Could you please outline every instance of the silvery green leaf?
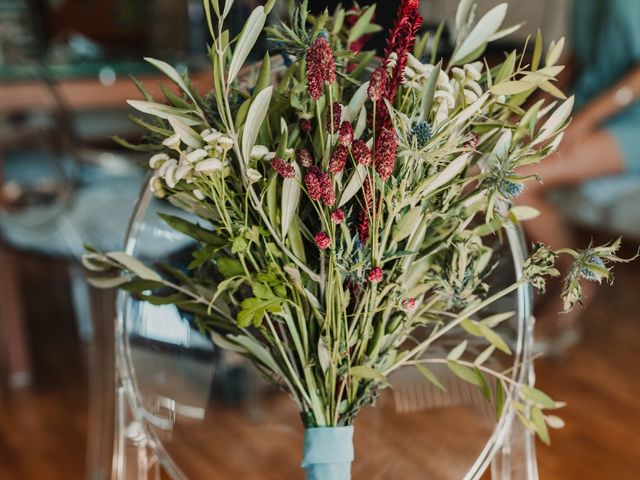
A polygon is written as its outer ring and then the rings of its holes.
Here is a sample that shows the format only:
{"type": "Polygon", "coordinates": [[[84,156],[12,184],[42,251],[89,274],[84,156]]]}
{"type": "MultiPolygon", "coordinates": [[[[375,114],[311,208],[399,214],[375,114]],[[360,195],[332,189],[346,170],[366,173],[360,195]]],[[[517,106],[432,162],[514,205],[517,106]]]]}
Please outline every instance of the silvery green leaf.
{"type": "Polygon", "coordinates": [[[398,221],[393,231],[392,238],[394,242],[400,242],[406,238],[414,231],[415,231],[422,221],[423,215],[420,208],[410,208],[408,212],[398,221]]]}
{"type": "Polygon", "coordinates": [[[369,85],[368,81],[361,85],[357,91],[353,95],[349,103],[345,113],[345,120],[352,122],[357,114],[359,115],[364,105],[367,98],[367,90],[369,85]]]}
{"type": "Polygon", "coordinates": [[[269,14],[275,5],[276,1],[277,0],[269,0],[265,5],[265,14],[269,14]]]}
{"type": "Polygon", "coordinates": [[[507,354],[512,354],[508,346],[504,340],[493,330],[486,325],[480,322],[479,327],[482,333],[483,337],[499,350],[507,354]]]}
{"type": "Polygon", "coordinates": [[[232,341],[244,347],[247,353],[275,373],[282,375],[281,370],[269,351],[255,340],[249,337],[240,335],[236,336],[232,335],[228,335],[227,338],[232,341]]]}
{"type": "Polygon", "coordinates": [[[510,96],[515,95],[526,92],[535,88],[536,84],[530,81],[520,80],[515,81],[504,81],[496,84],[489,90],[492,94],[497,96],[501,95],[510,96]]]}
{"type": "Polygon", "coordinates": [[[512,318],[515,314],[515,312],[511,311],[509,312],[505,312],[497,314],[484,318],[481,322],[491,328],[495,327],[501,323],[512,318]]]}
{"type": "Polygon", "coordinates": [[[108,269],[113,267],[115,265],[111,265],[108,259],[101,254],[95,253],[87,253],[81,256],[81,262],[84,268],[89,271],[94,272],[103,272],[108,269]]]}
{"type": "Polygon", "coordinates": [[[442,61],[440,61],[434,68],[430,74],[423,93],[421,104],[421,118],[424,120],[428,120],[433,102],[441,71],[442,71],[442,61]]]}
{"type": "Polygon", "coordinates": [[[460,126],[466,122],[474,115],[480,111],[485,103],[489,97],[486,93],[472,104],[458,114],[455,118],[455,125],[460,126]]]}
{"type": "Polygon", "coordinates": [[[503,22],[507,12],[508,4],[503,2],[492,9],[480,20],[458,48],[455,51],[451,60],[452,65],[456,64],[484,46],[489,40],[498,30],[503,22]]]}
{"type": "Polygon", "coordinates": [[[169,115],[173,115],[181,120],[186,124],[192,126],[202,124],[202,120],[190,115],[193,112],[179,109],[158,103],[138,100],[127,100],[127,103],[138,111],[164,119],[168,119],[169,115]]]}
{"type": "Polygon", "coordinates": [[[570,116],[574,106],[575,101],[575,97],[572,96],[560,105],[543,125],[540,129],[538,136],[532,144],[534,146],[542,143],[550,138],[559,129],[560,129],[565,122],[570,116]]]}
{"type": "Polygon", "coordinates": [[[543,44],[542,35],[540,29],[538,29],[535,40],[534,47],[531,64],[531,70],[534,71],[538,69],[541,61],[542,56],[543,44]]]}
{"type": "Polygon", "coordinates": [[[556,64],[560,58],[562,54],[564,48],[565,42],[565,38],[563,37],[557,42],[552,42],[548,51],[545,61],[545,66],[552,66],[556,64]]]}
{"type": "Polygon", "coordinates": [[[560,429],[564,428],[565,424],[564,420],[561,418],[557,416],[553,415],[545,415],[545,420],[548,426],[553,429],[560,429]]]}
{"type": "Polygon", "coordinates": [[[536,218],[540,216],[540,212],[535,208],[522,205],[513,207],[510,211],[510,214],[516,222],[521,222],[530,220],[536,218]]]}
{"type": "Polygon", "coordinates": [[[457,42],[464,40],[460,37],[463,32],[470,19],[474,5],[474,0],[461,0],[458,5],[455,19],[455,23],[457,42]]]}
{"type": "Polygon", "coordinates": [[[249,54],[255,45],[258,38],[264,27],[266,19],[266,14],[263,6],[258,6],[251,14],[248,19],[244,29],[241,34],[232,59],[229,69],[227,83],[230,84],[234,81],[237,75],[244,64],[249,54]]]}
{"type": "Polygon", "coordinates": [[[144,280],[160,282],[162,281],[162,277],[139,260],[123,252],[109,252],[106,256],[117,262],[125,268],[131,273],[144,280]]]}
{"type": "Polygon", "coordinates": [[[363,165],[359,164],[355,169],[353,173],[341,195],[340,200],[338,204],[338,208],[344,205],[360,191],[362,187],[367,176],[367,168],[363,165]]]}
{"type": "Polygon", "coordinates": [[[201,136],[194,130],[177,117],[173,115],[169,115],[168,120],[174,131],[185,144],[193,148],[197,149],[202,147],[203,143],[201,136]]]}
{"type": "Polygon", "coordinates": [[[424,377],[441,390],[446,391],[446,389],[437,377],[425,366],[417,363],[416,367],[418,370],[424,377]]]}
{"type": "Polygon", "coordinates": [[[366,10],[358,19],[350,31],[348,39],[348,43],[352,43],[363,35],[367,33],[366,30],[370,24],[376,9],[375,5],[374,5],[366,9],[366,10]]]}
{"type": "MultiPolygon", "coordinates": [[[[543,109],[540,109],[537,115],[537,120],[539,120],[543,118],[552,111],[553,111],[558,104],[558,102],[557,101],[553,101],[543,109]]],[[[543,103],[544,105],[544,101],[542,101],[543,103]]]]}
{"type": "Polygon", "coordinates": [[[422,197],[426,197],[452,180],[457,176],[462,173],[466,166],[467,162],[470,157],[469,153],[459,156],[444,169],[440,173],[429,179],[429,184],[422,193],[422,197]]]}
{"type": "Polygon", "coordinates": [[[379,371],[371,367],[365,366],[354,366],[349,371],[350,375],[354,377],[378,381],[385,384],[388,383],[386,377],[379,371]]]}
{"type": "Polygon", "coordinates": [[[92,286],[99,289],[107,289],[116,288],[128,282],[130,280],[125,276],[120,276],[118,277],[111,277],[107,278],[103,277],[87,277],[87,282],[92,286]]]}
{"type": "Polygon", "coordinates": [[[242,138],[242,155],[245,162],[250,158],[250,154],[258,136],[261,127],[266,117],[273,92],[273,85],[261,91],[256,97],[252,103],[249,109],[242,138]]]}
{"type": "Polygon", "coordinates": [[[556,402],[552,399],[545,393],[538,389],[527,385],[523,385],[520,390],[520,392],[524,398],[544,408],[556,408],[556,402]]]}
{"type": "Polygon", "coordinates": [[[488,39],[488,42],[492,42],[501,39],[514,33],[520,29],[521,27],[525,25],[525,21],[515,25],[498,31],[488,39]]]}
{"type": "Polygon", "coordinates": [[[329,369],[331,362],[330,354],[322,338],[320,338],[318,342],[318,360],[320,365],[323,372],[325,372],[329,369]]]}
{"type": "Polygon", "coordinates": [[[559,99],[564,100],[568,97],[557,87],[550,81],[546,81],[539,84],[539,88],[544,91],[559,99]]]}
{"type": "Polygon", "coordinates": [[[299,205],[301,189],[302,175],[299,167],[297,163],[293,161],[292,165],[294,168],[296,173],[294,178],[286,178],[283,180],[281,201],[281,223],[282,239],[285,239],[295,215],[299,205]]]}
{"type": "Polygon", "coordinates": [[[180,74],[176,71],[174,67],[163,61],[148,57],[144,57],[143,59],[154,66],[168,77],[185,93],[186,93],[193,102],[196,103],[189,89],[180,74]]]}
{"type": "Polygon", "coordinates": [[[513,137],[513,133],[510,129],[506,129],[498,140],[494,148],[491,153],[489,162],[493,163],[506,160],[508,157],[513,137]]]}
{"type": "Polygon", "coordinates": [[[210,331],[209,333],[215,345],[225,350],[234,352],[239,353],[246,353],[246,349],[229,340],[222,335],[214,331],[210,331]]]}
{"type": "Polygon", "coordinates": [[[367,126],[367,112],[366,107],[363,107],[360,111],[354,132],[354,138],[360,139],[365,131],[367,126]]]}
{"type": "MultiPolygon", "coordinates": [[[[422,222],[411,234],[405,248],[407,251],[416,252],[418,251],[423,243],[427,231],[428,217],[423,219],[422,222]]],[[[403,258],[402,266],[403,271],[411,274],[411,277],[407,279],[407,286],[417,283],[418,279],[415,275],[416,273],[421,271],[421,269],[414,260],[415,255],[409,255],[403,258]]]]}
{"type": "Polygon", "coordinates": [[[491,345],[488,347],[482,352],[478,355],[474,361],[474,365],[479,366],[483,365],[491,356],[495,350],[497,348],[493,345],[491,345]]]}
{"type": "Polygon", "coordinates": [[[455,375],[468,382],[479,387],[481,387],[483,383],[481,379],[478,375],[475,370],[451,360],[447,360],[447,366],[455,375]]]}
{"type": "Polygon", "coordinates": [[[225,2],[223,11],[222,18],[225,19],[228,15],[233,5],[234,1],[235,0],[222,0],[225,2]]]}
{"type": "Polygon", "coordinates": [[[467,347],[468,343],[465,339],[463,342],[462,342],[453,349],[450,352],[447,356],[447,360],[455,361],[459,360],[464,353],[467,347]]]}

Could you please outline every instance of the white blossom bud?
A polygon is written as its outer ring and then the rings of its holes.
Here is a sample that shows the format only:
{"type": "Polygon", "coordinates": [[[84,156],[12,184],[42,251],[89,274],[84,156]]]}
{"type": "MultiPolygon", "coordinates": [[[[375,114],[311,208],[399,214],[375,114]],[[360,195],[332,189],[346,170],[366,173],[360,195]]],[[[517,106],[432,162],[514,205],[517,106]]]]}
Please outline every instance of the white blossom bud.
{"type": "Polygon", "coordinates": [[[209,173],[221,170],[223,168],[223,164],[221,160],[217,158],[205,160],[196,165],[195,170],[202,173],[209,173]]]}
{"type": "Polygon", "coordinates": [[[269,149],[265,146],[261,145],[255,145],[252,149],[250,155],[251,159],[260,159],[262,158],[269,153],[269,149]]]}
{"type": "Polygon", "coordinates": [[[465,65],[464,70],[467,78],[476,82],[480,80],[482,76],[482,72],[485,65],[481,62],[473,62],[475,63],[465,65]]]}
{"type": "Polygon", "coordinates": [[[454,78],[460,82],[464,82],[466,79],[466,74],[464,70],[464,69],[457,67],[453,67],[451,71],[453,75],[454,78]]]}
{"type": "Polygon", "coordinates": [[[164,198],[166,194],[164,190],[164,187],[162,181],[159,177],[155,176],[154,176],[150,179],[149,184],[150,188],[154,195],[159,198],[164,198]]]}
{"type": "Polygon", "coordinates": [[[165,153],[159,153],[152,156],[149,161],[149,167],[153,169],[157,169],[166,161],[170,159],[170,157],[165,153]]]}
{"type": "Polygon", "coordinates": [[[208,154],[206,150],[202,149],[198,149],[191,152],[185,156],[187,162],[192,163],[197,162],[204,159],[208,157],[208,154]]]}
{"type": "Polygon", "coordinates": [[[476,93],[470,90],[464,89],[463,91],[465,99],[466,104],[471,104],[478,100],[479,97],[476,94],[476,93]]]}
{"type": "Polygon", "coordinates": [[[219,140],[219,145],[225,152],[230,150],[233,146],[233,140],[227,136],[222,136],[219,140]]]}
{"type": "Polygon", "coordinates": [[[246,172],[247,178],[250,184],[253,184],[259,181],[262,177],[261,173],[255,169],[249,168],[246,172]]]}
{"type": "Polygon", "coordinates": [[[191,172],[193,167],[189,164],[180,164],[176,169],[175,173],[175,177],[176,181],[182,180],[183,179],[188,176],[191,172]]]}
{"type": "Polygon", "coordinates": [[[176,133],[167,138],[162,142],[164,146],[177,151],[180,151],[180,144],[181,142],[179,137],[176,133]]]}
{"type": "Polygon", "coordinates": [[[483,92],[482,88],[479,83],[473,80],[470,80],[465,84],[465,88],[473,91],[478,97],[482,96],[483,92]]]}
{"type": "Polygon", "coordinates": [[[218,142],[222,135],[220,132],[214,131],[209,132],[206,136],[203,136],[203,140],[210,145],[214,145],[218,142]]]}
{"type": "Polygon", "coordinates": [[[201,190],[197,189],[194,189],[192,193],[196,198],[197,199],[201,201],[205,199],[205,195],[204,194],[201,190]]]}
{"type": "Polygon", "coordinates": [[[166,172],[169,167],[174,166],[174,168],[177,164],[177,161],[174,159],[170,159],[163,162],[163,163],[158,170],[157,174],[162,177],[164,176],[166,172]]]}
{"type": "Polygon", "coordinates": [[[171,164],[166,170],[164,174],[164,178],[165,182],[169,188],[174,188],[176,185],[178,181],[175,176],[175,175],[177,169],[177,165],[175,164],[171,164]]]}

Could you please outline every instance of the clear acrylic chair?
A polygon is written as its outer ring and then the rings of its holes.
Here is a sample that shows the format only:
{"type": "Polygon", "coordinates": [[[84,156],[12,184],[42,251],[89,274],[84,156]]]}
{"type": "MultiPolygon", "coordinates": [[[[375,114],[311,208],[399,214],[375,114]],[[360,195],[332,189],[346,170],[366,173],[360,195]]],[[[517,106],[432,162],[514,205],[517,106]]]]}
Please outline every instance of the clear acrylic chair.
{"type": "MultiPolygon", "coordinates": [[[[248,362],[236,355],[219,349],[194,326],[193,318],[170,305],[153,305],[139,301],[125,293],[120,293],[117,301],[116,360],[117,369],[115,434],[112,479],[139,479],[158,478],[161,468],[173,479],[266,479],[303,478],[300,467],[302,427],[293,402],[264,382],[248,362]]],[[[365,410],[356,421],[354,479],[477,479],[490,472],[490,478],[497,480],[534,480],[538,479],[533,436],[521,427],[507,403],[501,417],[497,419],[494,409],[475,389],[442,372],[441,380],[448,386],[446,394],[432,387],[412,369],[400,372],[390,380],[394,388],[385,390],[376,407],[365,410]]],[[[156,213],[173,208],[153,198],[149,190],[145,189],[134,213],[126,243],[126,251],[147,263],[168,262],[177,268],[185,268],[190,255],[191,241],[163,224],[156,213]]],[[[514,355],[497,358],[495,368],[510,369],[510,376],[519,382],[530,383],[535,379],[530,357],[532,337],[531,293],[528,287],[524,287],[495,307],[499,311],[517,311],[502,335],[509,339],[514,355]]],[[[514,228],[506,231],[507,244],[503,253],[506,267],[492,283],[511,282],[521,275],[525,249],[520,229],[514,228]]]]}

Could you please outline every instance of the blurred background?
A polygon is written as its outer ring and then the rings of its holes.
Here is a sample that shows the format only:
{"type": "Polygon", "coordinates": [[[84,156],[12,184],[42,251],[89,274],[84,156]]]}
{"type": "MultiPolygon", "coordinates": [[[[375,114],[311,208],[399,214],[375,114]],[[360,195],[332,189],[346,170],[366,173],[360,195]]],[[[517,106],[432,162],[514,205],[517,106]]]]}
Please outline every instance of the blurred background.
{"type": "MultiPolygon", "coordinates": [[[[96,398],[96,389],[112,378],[113,323],[92,321],[91,295],[78,260],[86,242],[105,250],[120,250],[128,222],[143,184],[145,157],[120,145],[140,139],[140,129],[128,119],[127,99],[142,98],[130,76],[134,75],[154,94],[160,94],[161,77],[141,57],[161,58],[190,73],[202,92],[208,90],[210,74],[206,54],[207,34],[201,0],[0,0],[0,479],[91,479],[91,466],[100,460],[87,448],[87,436],[99,434],[89,420],[92,409],[108,408],[108,398],[96,398]]],[[[541,479],[636,479],[640,470],[640,335],[639,264],[617,266],[615,285],[593,294],[592,306],[579,319],[579,343],[570,349],[560,348],[537,364],[538,384],[554,397],[569,404],[562,414],[567,427],[553,433],[551,447],[540,445],[538,452],[541,479]]],[[[586,174],[562,190],[558,208],[578,247],[585,247],[590,241],[625,235],[625,253],[632,256],[640,240],[640,175],[632,168],[618,173],[586,174]]],[[[502,52],[521,45],[528,35],[540,29],[546,41],[567,37],[566,59],[571,65],[581,37],[574,34],[576,9],[602,0],[511,0],[506,26],[525,21],[522,30],[499,41],[488,53],[488,58],[502,59],[502,52]]],[[[451,0],[421,0],[425,28],[435,29],[441,21],[450,26],[458,3],[451,0]]],[[[237,32],[256,3],[251,0],[236,0],[232,15],[237,32]]],[[[389,27],[398,2],[386,0],[379,5],[377,22],[389,27]]],[[[338,3],[312,0],[311,8],[318,10],[338,3]]],[[[441,54],[446,56],[451,47],[446,26],[441,54]]],[[[500,2],[493,0],[478,0],[483,12],[500,2]]],[[[286,14],[286,2],[281,1],[272,21],[286,14]]],[[[635,8],[630,21],[640,32],[640,19],[635,8]]],[[[627,128],[640,133],[640,124],[630,119],[627,128]]],[[[384,37],[373,38],[372,45],[381,49],[384,37]]],[[[594,33],[606,16],[595,16],[594,33]]],[[[108,431],[111,419],[103,417],[104,427],[108,431]]],[[[616,86],[624,74],[602,90],[616,86]]],[[[633,109],[635,97],[623,105],[633,109]]]]}

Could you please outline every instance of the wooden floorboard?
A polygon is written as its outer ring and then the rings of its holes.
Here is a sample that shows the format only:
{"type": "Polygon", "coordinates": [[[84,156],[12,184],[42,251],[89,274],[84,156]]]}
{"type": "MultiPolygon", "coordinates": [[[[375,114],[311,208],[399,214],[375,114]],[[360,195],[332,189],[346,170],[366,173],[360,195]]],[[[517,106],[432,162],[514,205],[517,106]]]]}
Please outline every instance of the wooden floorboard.
{"type": "MultiPolygon", "coordinates": [[[[538,384],[557,399],[565,401],[569,404],[561,413],[567,428],[552,433],[551,447],[539,445],[539,466],[542,480],[634,480],[640,477],[640,324],[638,316],[640,309],[640,265],[623,265],[618,268],[615,286],[601,291],[584,317],[585,340],[561,361],[546,360],[537,362],[538,384]]],[[[58,263],[29,261],[24,266],[25,287],[32,295],[26,305],[35,369],[35,383],[31,388],[19,391],[2,390],[0,394],[0,480],[72,480],[85,478],[87,412],[86,373],[83,350],[78,339],[65,285],[64,271],[58,263]],[[45,282],[39,277],[44,270],[49,275],[45,282]]],[[[205,472],[209,466],[204,462],[198,466],[205,472]]],[[[404,431],[400,430],[389,435],[401,437],[404,431]]],[[[291,457],[284,451],[279,460],[291,457]]],[[[194,437],[194,448],[202,448],[194,437]]],[[[410,423],[401,427],[410,430],[410,423]]],[[[212,478],[204,474],[199,478],[212,478]]]]}

